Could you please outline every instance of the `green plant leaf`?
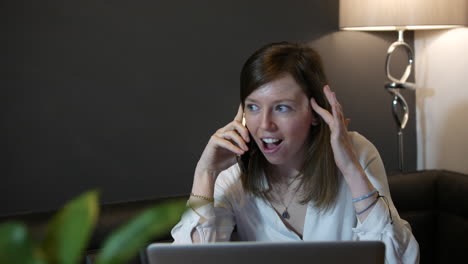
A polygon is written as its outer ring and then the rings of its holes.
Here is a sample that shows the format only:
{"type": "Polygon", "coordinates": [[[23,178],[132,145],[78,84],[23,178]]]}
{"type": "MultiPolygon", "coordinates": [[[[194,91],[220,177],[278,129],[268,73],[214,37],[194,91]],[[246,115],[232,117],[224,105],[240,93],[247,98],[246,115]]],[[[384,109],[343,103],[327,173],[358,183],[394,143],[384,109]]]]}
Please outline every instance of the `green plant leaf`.
{"type": "Polygon", "coordinates": [[[27,231],[26,225],[16,222],[7,222],[0,225],[0,263],[34,264],[40,264],[45,263],[41,258],[40,252],[36,249],[34,249],[33,242],[27,231]]]}
{"type": "Polygon", "coordinates": [[[50,264],[74,264],[81,260],[83,252],[86,246],[97,220],[99,211],[98,202],[98,195],[97,191],[89,191],[79,196],[65,205],[63,209],[58,212],[48,224],[46,238],[43,243],[42,247],[50,264]]]}
{"type": "Polygon", "coordinates": [[[167,201],[163,203],[146,210],[142,213],[133,219],[127,224],[121,227],[107,238],[102,249],[98,255],[96,260],[96,264],[120,264],[130,260],[133,257],[151,240],[167,233],[180,219],[186,208],[186,199],[182,200],[175,200],[167,201]]]}

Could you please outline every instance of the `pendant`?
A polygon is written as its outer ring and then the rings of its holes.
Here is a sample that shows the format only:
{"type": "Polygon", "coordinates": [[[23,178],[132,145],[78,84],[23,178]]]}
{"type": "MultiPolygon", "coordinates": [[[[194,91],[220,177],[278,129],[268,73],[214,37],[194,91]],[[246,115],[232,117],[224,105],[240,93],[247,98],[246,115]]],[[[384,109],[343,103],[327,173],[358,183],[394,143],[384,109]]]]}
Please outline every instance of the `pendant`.
{"type": "Polygon", "coordinates": [[[289,219],[290,216],[288,212],[287,211],[286,209],[282,214],[282,218],[287,219],[289,219]]]}

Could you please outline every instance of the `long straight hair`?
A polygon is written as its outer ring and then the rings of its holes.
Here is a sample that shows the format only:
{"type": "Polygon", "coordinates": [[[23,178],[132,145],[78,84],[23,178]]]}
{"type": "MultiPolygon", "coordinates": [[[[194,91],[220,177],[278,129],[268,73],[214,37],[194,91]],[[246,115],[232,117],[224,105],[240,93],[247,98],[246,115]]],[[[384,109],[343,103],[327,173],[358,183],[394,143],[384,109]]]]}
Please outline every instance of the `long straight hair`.
{"type": "MultiPolygon", "coordinates": [[[[322,89],[328,82],[324,72],[320,56],[316,51],[304,44],[285,42],[269,44],[259,49],[247,59],[242,69],[240,79],[240,97],[243,107],[247,97],[254,91],[263,85],[272,81],[286,74],[290,74],[302,89],[309,99],[313,97],[320,106],[331,112],[331,108],[322,89]]],[[[330,129],[323,119],[317,114],[318,125],[311,127],[307,142],[306,154],[300,172],[300,183],[303,193],[300,203],[304,204],[313,201],[315,207],[321,210],[331,208],[335,203],[339,185],[338,170],[334,158],[330,142],[330,129]]],[[[269,164],[256,143],[252,140],[249,145],[249,152],[241,156],[239,163],[241,170],[241,178],[244,189],[256,196],[268,200],[273,200],[271,188],[265,189],[263,176],[266,176],[270,187],[274,180],[265,171],[269,164]]]]}

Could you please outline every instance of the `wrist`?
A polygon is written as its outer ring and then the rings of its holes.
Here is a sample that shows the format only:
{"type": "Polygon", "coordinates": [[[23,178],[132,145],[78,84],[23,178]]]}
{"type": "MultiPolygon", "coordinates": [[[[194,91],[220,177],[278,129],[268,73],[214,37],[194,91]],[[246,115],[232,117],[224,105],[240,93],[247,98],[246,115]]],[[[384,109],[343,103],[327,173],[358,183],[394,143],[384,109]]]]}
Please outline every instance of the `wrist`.
{"type": "Polygon", "coordinates": [[[195,170],[195,173],[202,175],[210,175],[215,178],[220,172],[213,168],[203,166],[202,164],[197,164],[197,166],[195,170]]]}
{"type": "Polygon", "coordinates": [[[214,193],[214,189],[215,181],[219,173],[216,170],[204,168],[199,166],[198,165],[195,171],[194,180],[191,192],[195,194],[207,197],[213,197],[214,193]]]}
{"type": "Polygon", "coordinates": [[[209,199],[200,198],[199,195],[194,196],[194,195],[191,194],[189,199],[188,202],[189,206],[193,209],[197,209],[205,205],[212,203],[214,201],[211,201],[212,198],[208,200],[209,199]]]}
{"type": "Polygon", "coordinates": [[[349,171],[349,172],[345,174],[343,172],[343,177],[344,177],[351,192],[354,199],[355,198],[361,196],[370,192],[374,189],[374,187],[367,176],[365,172],[360,165],[359,167],[349,171]]]}
{"type": "Polygon", "coordinates": [[[349,166],[343,171],[342,172],[343,176],[347,182],[350,182],[362,179],[367,177],[364,170],[360,165],[361,164],[353,164],[349,166]]]}

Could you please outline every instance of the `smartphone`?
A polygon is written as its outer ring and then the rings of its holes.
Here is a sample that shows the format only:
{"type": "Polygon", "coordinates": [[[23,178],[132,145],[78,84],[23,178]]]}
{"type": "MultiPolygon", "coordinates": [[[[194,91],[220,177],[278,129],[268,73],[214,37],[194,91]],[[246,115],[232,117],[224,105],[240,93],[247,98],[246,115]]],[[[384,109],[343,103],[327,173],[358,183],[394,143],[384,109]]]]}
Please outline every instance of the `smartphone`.
{"type": "MultiPolygon", "coordinates": [[[[249,166],[249,163],[251,155],[251,151],[256,147],[255,145],[255,141],[254,141],[252,136],[249,131],[249,135],[250,141],[245,143],[247,144],[249,150],[244,153],[243,155],[239,156],[237,156],[237,161],[242,172],[245,173],[246,173],[249,166]]],[[[245,118],[244,116],[242,119],[242,124],[245,128],[246,127],[245,118]]]]}

